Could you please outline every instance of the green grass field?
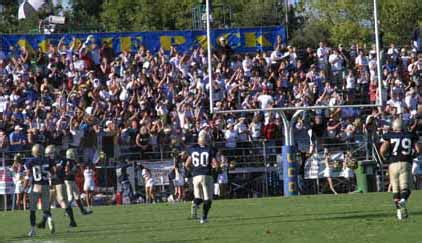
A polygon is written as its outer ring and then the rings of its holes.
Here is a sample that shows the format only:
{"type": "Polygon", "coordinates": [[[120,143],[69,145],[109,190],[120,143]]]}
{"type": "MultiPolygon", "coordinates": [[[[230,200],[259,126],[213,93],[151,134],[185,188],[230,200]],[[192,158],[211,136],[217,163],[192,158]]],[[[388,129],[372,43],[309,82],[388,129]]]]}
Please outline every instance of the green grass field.
{"type": "Polygon", "coordinates": [[[123,207],[102,207],[94,208],[94,214],[89,216],[82,216],[76,211],[76,217],[79,227],[71,229],[67,227],[68,220],[61,209],[53,210],[53,216],[56,222],[57,233],[51,236],[47,230],[38,230],[36,238],[30,239],[25,236],[29,228],[28,217],[28,212],[14,212],[0,213],[0,242],[160,242],[237,242],[241,243],[258,242],[310,242],[314,243],[323,242],[398,242],[422,242],[422,191],[413,193],[408,206],[410,216],[408,220],[400,222],[395,219],[395,212],[391,202],[391,194],[385,193],[372,193],[366,194],[305,196],[289,198],[270,198],[243,200],[233,200],[215,201],[211,210],[208,224],[200,225],[197,221],[189,220],[190,208],[190,203],[144,205],[138,205],[123,207]]]}

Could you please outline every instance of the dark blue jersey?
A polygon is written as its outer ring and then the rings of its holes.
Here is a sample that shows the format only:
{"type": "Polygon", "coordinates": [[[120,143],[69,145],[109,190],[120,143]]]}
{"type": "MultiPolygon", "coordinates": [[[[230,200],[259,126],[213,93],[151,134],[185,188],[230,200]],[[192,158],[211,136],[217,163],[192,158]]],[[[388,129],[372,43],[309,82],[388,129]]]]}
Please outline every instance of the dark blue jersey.
{"type": "Polygon", "coordinates": [[[56,160],[52,162],[54,163],[56,167],[55,174],[52,180],[52,184],[55,185],[64,184],[65,175],[65,171],[64,166],[63,167],[65,161],[63,160],[56,160]]]}
{"type": "Polygon", "coordinates": [[[212,175],[212,167],[211,163],[215,156],[215,153],[213,148],[208,146],[203,147],[197,144],[192,146],[192,147],[188,149],[188,152],[192,160],[192,165],[191,174],[192,176],[203,175],[212,175]]]}
{"type": "Polygon", "coordinates": [[[50,160],[46,158],[30,158],[25,162],[24,167],[25,165],[25,170],[29,172],[32,177],[33,181],[34,184],[47,185],[49,184],[50,174],[50,172],[54,166],[54,165],[51,160],[50,160]]]}
{"type": "Polygon", "coordinates": [[[416,134],[408,132],[388,132],[383,136],[383,140],[390,142],[389,157],[389,162],[393,163],[402,161],[412,163],[413,157],[413,150],[414,146],[417,142],[418,138],[416,134]]]}
{"type": "Polygon", "coordinates": [[[65,173],[64,179],[66,180],[73,181],[75,180],[75,176],[77,171],[77,165],[75,161],[74,160],[66,159],[63,164],[63,169],[65,172],[65,168],[68,167],[68,171],[66,172],[65,173]]]}

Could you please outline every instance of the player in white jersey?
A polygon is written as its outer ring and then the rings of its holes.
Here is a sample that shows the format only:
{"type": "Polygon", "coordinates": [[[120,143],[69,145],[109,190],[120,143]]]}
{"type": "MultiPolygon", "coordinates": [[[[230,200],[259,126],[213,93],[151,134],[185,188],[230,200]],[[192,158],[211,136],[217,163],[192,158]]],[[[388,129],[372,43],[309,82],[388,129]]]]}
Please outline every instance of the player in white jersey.
{"type": "Polygon", "coordinates": [[[86,166],[85,167],[83,172],[84,176],[84,184],[83,188],[86,194],[86,203],[89,210],[93,209],[92,208],[92,199],[93,193],[95,189],[95,185],[94,176],[95,175],[94,166],[93,164],[90,164],[86,166]]]}

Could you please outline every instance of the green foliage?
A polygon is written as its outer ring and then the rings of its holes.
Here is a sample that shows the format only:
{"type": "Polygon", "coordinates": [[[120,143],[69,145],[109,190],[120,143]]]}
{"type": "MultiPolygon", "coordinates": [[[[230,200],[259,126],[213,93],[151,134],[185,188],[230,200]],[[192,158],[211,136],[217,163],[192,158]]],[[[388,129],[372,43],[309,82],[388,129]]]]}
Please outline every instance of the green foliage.
{"type": "Polygon", "coordinates": [[[293,45],[299,47],[313,47],[318,46],[319,41],[328,41],[327,36],[328,38],[329,34],[328,27],[324,25],[324,23],[316,21],[314,22],[310,22],[308,23],[302,28],[297,29],[292,36],[292,38],[288,41],[293,45]]]}
{"type": "MultiPolygon", "coordinates": [[[[373,42],[374,31],[373,8],[373,1],[367,0],[314,0],[308,3],[308,9],[306,13],[307,19],[304,29],[312,29],[317,26],[325,29],[323,33],[327,33],[326,39],[332,43],[342,43],[347,45],[353,43],[369,44],[373,42]]],[[[418,0],[379,0],[378,5],[380,29],[384,34],[384,44],[392,42],[404,45],[408,44],[412,33],[422,18],[422,1],[418,0]]],[[[294,34],[294,40],[301,39],[312,39],[316,31],[305,32],[300,30],[294,34]]]]}
{"type": "Polygon", "coordinates": [[[18,9],[19,5],[18,5],[17,1],[4,1],[3,6],[4,7],[3,11],[0,15],[0,33],[9,34],[19,32],[33,32],[33,29],[37,29],[38,25],[38,22],[36,18],[32,18],[18,21],[17,17],[18,9]]]}
{"type": "Polygon", "coordinates": [[[422,24],[422,1],[418,0],[408,0],[404,1],[394,0],[384,0],[380,2],[380,16],[381,26],[385,33],[385,39],[386,43],[395,42],[395,43],[408,44],[411,34],[418,25],[418,21],[422,24]]]}

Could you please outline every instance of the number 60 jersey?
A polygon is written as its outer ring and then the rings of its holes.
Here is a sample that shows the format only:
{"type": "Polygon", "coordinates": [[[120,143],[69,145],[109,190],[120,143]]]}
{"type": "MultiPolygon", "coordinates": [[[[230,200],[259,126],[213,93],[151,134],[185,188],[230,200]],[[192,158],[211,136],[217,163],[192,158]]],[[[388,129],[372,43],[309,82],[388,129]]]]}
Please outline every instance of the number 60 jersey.
{"type": "Polygon", "coordinates": [[[30,158],[25,162],[24,166],[26,171],[29,171],[29,173],[32,177],[32,180],[34,184],[44,185],[48,185],[49,183],[50,172],[54,165],[49,159],[45,158],[30,158]]]}
{"type": "Polygon", "coordinates": [[[194,145],[188,149],[188,152],[191,157],[192,161],[192,165],[191,172],[192,176],[205,175],[212,175],[212,166],[211,164],[215,156],[215,153],[213,148],[209,146],[201,146],[198,144],[194,145]]]}
{"type": "Polygon", "coordinates": [[[412,163],[413,155],[413,149],[418,139],[417,135],[415,133],[405,132],[388,132],[383,136],[383,140],[389,142],[390,146],[389,147],[390,156],[389,157],[389,163],[400,162],[407,162],[412,163]]]}

